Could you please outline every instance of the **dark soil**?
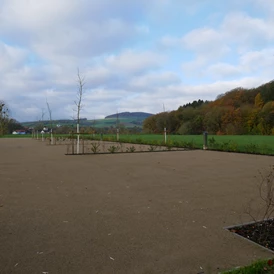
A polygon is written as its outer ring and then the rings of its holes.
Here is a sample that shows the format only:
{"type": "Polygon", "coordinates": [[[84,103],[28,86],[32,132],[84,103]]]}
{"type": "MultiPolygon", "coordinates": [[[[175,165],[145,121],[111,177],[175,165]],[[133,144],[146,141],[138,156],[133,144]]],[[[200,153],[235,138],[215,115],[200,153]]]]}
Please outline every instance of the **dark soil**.
{"type": "Polygon", "coordinates": [[[269,219],[271,220],[262,221],[245,225],[234,227],[229,229],[230,231],[246,238],[260,245],[273,251],[274,251],[274,219],[269,219]]]}

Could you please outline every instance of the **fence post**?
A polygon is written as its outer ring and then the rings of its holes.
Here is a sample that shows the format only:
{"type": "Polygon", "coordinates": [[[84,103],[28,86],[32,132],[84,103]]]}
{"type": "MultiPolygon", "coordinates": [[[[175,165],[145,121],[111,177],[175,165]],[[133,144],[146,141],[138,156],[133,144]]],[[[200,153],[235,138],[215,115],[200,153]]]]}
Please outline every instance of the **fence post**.
{"type": "Polygon", "coordinates": [[[203,134],[203,149],[206,150],[207,150],[208,146],[208,133],[206,130],[203,134]]]}
{"type": "Polygon", "coordinates": [[[164,128],[164,139],[165,145],[167,140],[166,132],[166,128],[164,128]]]}
{"type": "Polygon", "coordinates": [[[82,140],[82,154],[84,154],[84,137],[82,140]]]}

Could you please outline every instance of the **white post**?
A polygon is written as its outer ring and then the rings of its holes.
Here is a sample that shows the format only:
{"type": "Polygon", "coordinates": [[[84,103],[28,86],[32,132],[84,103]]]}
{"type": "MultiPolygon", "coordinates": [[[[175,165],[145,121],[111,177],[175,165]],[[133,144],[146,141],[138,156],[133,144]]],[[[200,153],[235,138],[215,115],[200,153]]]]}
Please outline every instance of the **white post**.
{"type": "Polygon", "coordinates": [[[207,150],[208,149],[207,144],[208,146],[208,133],[206,130],[203,134],[203,150],[207,150]]]}
{"type": "Polygon", "coordinates": [[[39,134],[37,129],[37,141],[39,138],[39,134]]]}
{"type": "Polygon", "coordinates": [[[77,154],[79,154],[80,150],[80,142],[79,127],[79,122],[77,125],[77,154]]]}
{"type": "Polygon", "coordinates": [[[42,134],[42,141],[44,141],[44,132],[40,133],[42,134]]]}
{"type": "Polygon", "coordinates": [[[167,140],[166,132],[166,128],[164,128],[164,137],[165,145],[167,140]]]}
{"type": "Polygon", "coordinates": [[[117,141],[119,141],[119,129],[117,129],[117,141]]]}

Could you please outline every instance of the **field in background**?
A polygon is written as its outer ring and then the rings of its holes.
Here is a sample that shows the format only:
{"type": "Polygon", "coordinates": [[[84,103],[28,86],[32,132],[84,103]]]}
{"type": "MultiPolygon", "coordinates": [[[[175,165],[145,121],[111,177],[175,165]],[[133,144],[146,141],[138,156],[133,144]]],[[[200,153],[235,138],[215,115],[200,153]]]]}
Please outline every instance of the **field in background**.
{"type": "MultiPolygon", "coordinates": [[[[208,149],[224,151],[241,152],[250,153],[254,153],[270,155],[274,155],[274,136],[250,135],[208,135],[208,149]]],[[[192,148],[203,149],[203,135],[167,135],[167,141],[168,145],[180,146],[184,146],[192,148]]],[[[143,141],[145,143],[149,143],[164,142],[164,135],[147,134],[147,135],[139,134],[141,135],[120,135],[120,140],[123,141],[129,140],[130,141],[139,143],[143,141]]],[[[113,134],[112,139],[116,138],[113,134]]]]}
{"type": "MultiPolygon", "coordinates": [[[[250,135],[208,135],[208,149],[215,150],[237,152],[260,154],[274,155],[274,136],[250,135]]],[[[203,135],[167,135],[167,146],[185,147],[199,149],[203,149],[203,135]]],[[[131,134],[133,135],[119,134],[119,142],[125,142],[141,144],[163,145],[164,141],[164,135],[156,134],[131,134]]],[[[86,139],[88,138],[97,139],[101,139],[108,141],[116,141],[118,137],[114,134],[97,134],[93,135],[89,134],[85,134],[81,136],[86,139]]],[[[7,138],[30,138],[33,136],[29,134],[27,135],[7,135],[3,137],[7,138]]],[[[63,138],[70,137],[70,135],[59,134],[54,136],[56,137],[63,138]]],[[[49,135],[45,134],[45,138],[49,137],[49,135]]]]}
{"type": "MultiPolygon", "coordinates": [[[[81,127],[103,128],[105,128],[116,127],[117,123],[117,118],[104,118],[106,119],[86,120],[81,120],[81,127]]],[[[130,117],[128,118],[119,118],[119,124],[121,124],[125,127],[127,128],[131,128],[136,127],[141,128],[144,118],[136,117],[130,117]]],[[[76,121],[74,120],[53,120],[52,123],[53,127],[61,126],[76,127],[76,121]]],[[[22,122],[21,124],[26,127],[34,127],[41,123],[40,121],[34,121],[32,122],[22,122]]],[[[43,121],[43,125],[46,127],[50,127],[52,122],[48,121],[43,121]]]]}

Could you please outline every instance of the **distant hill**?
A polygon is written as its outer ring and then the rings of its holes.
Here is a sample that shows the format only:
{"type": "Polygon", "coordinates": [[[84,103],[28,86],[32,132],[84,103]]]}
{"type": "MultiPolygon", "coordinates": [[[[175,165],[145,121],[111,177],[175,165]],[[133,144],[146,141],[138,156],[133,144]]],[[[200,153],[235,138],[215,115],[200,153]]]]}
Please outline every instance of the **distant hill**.
{"type": "Polygon", "coordinates": [[[140,112],[121,112],[121,113],[109,115],[105,117],[105,119],[114,118],[132,118],[137,119],[135,118],[142,120],[146,119],[148,117],[154,115],[150,113],[140,112]]]}
{"type": "MultiPolygon", "coordinates": [[[[117,121],[120,126],[124,126],[126,128],[132,128],[136,127],[142,129],[143,122],[146,118],[151,116],[153,114],[141,112],[132,112],[134,113],[126,112],[118,113],[118,121],[117,118],[117,114],[110,115],[105,117],[105,119],[101,119],[89,120],[85,118],[80,119],[80,127],[105,128],[117,127],[117,121]]],[[[58,120],[52,120],[52,124],[54,128],[59,127],[67,126],[68,127],[76,127],[76,121],[69,119],[60,119],[58,120]]],[[[33,127],[43,124],[43,126],[50,127],[51,123],[48,119],[43,121],[39,121],[25,122],[20,123],[25,127],[33,127]]]]}

